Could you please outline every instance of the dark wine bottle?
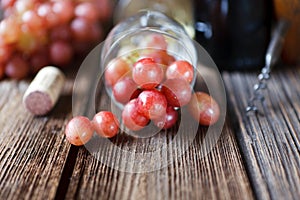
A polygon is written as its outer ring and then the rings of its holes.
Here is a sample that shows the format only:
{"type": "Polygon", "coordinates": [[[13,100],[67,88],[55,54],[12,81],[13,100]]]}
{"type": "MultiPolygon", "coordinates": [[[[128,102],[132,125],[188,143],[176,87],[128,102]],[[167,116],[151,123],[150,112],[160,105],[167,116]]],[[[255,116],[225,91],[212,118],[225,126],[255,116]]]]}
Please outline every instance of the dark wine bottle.
{"type": "Polygon", "coordinates": [[[194,13],[196,36],[196,40],[208,51],[220,70],[238,70],[260,68],[264,66],[264,58],[270,37],[270,30],[272,15],[272,0],[194,0],[194,13]]]}

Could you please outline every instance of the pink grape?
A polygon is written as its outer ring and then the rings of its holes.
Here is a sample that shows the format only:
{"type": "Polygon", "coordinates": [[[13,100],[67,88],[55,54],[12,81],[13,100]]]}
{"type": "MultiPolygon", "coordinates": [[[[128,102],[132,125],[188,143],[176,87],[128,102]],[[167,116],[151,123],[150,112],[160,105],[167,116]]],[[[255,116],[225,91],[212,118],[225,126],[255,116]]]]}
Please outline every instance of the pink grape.
{"type": "Polygon", "coordinates": [[[164,76],[163,71],[160,65],[155,62],[152,58],[142,58],[135,63],[132,70],[132,76],[134,81],[141,87],[145,89],[150,89],[154,88],[160,84],[163,79],[164,76]]]}
{"type": "Polygon", "coordinates": [[[149,119],[140,113],[138,112],[137,103],[137,99],[133,99],[126,104],[122,112],[122,119],[125,126],[129,129],[133,131],[137,131],[142,129],[149,123],[149,119]]]}
{"type": "Polygon", "coordinates": [[[92,26],[92,23],[87,20],[88,19],[82,18],[75,18],[71,23],[71,30],[73,34],[73,36],[76,40],[81,41],[89,41],[91,37],[91,35],[89,31],[86,30],[91,30],[92,26]]]}
{"type": "Polygon", "coordinates": [[[172,106],[168,106],[166,110],[166,114],[160,118],[154,119],[154,124],[158,127],[164,129],[168,129],[174,126],[176,123],[178,119],[178,113],[172,106]]]}
{"type": "Polygon", "coordinates": [[[93,3],[89,2],[84,2],[77,5],[74,12],[76,17],[81,17],[93,22],[97,21],[99,17],[99,13],[96,6],[93,3]]]}
{"type": "Polygon", "coordinates": [[[162,93],[165,95],[169,105],[173,106],[174,107],[181,107],[189,103],[190,99],[191,99],[192,91],[190,86],[188,82],[181,78],[176,78],[172,79],[167,79],[162,85],[162,93]]]}
{"type": "Polygon", "coordinates": [[[65,24],[63,24],[52,28],[50,35],[51,40],[53,41],[60,40],[67,41],[71,40],[72,33],[71,32],[69,25],[65,24]]]}
{"type": "Polygon", "coordinates": [[[43,20],[36,12],[32,10],[30,10],[26,11],[22,16],[22,19],[23,23],[27,25],[34,30],[39,29],[41,29],[43,25],[44,27],[43,20]]]}
{"type": "Polygon", "coordinates": [[[72,145],[79,146],[86,144],[91,138],[93,136],[94,128],[92,124],[89,119],[83,116],[77,116],[70,120],[67,125],[65,131],[66,138],[72,145]]]}
{"type": "Polygon", "coordinates": [[[115,58],[109,62],[105,70],[105,76],[106,84],[110,86],[112,86],[119,80],[126,75],[130,71],[130,67],[129,65],[124,59],[120,58],[115,58]]]}
{"type": "Polygon", "coordinates": [[[164,95],[160,92],[156,90],[145,90],[138,96],[137,101],[138,111],[145,116],[150,119],[156,119],[161,117],[165,115],[166,114],[167,102],[167,101],[164,95]]]}
{"type": "Polygon", "coordinates": [[[8,62],[6,65],[5,70],[5,74],[10,77],[16,79],[21,79],[26,77],[29,73],[30,69],[28,64],[26,60],[19,55],[14,55],[8,62]]]}
{"type": "Polygon", "coordinates": [[[55,41],[57,42],[53,42],[50,47],[50,57],[51,61],[55,64],[64,66],[65,65],[69,63],[71,59],[73,54],[73,50],[70,44],[66,42],[62,41],[55,41]]]}
{"type": "Polygon", "coordinates": [[[58,16],[59,20],[63,23],[69,22],[71,20],[74,15],[74,7],[72,1],[68,0],[64,0],[62,1],[58,1],[54,2],[53,6],[52,7],[53,12],[58,16]]]}
{"type": "Polygon", "coordinates": [[[111,112],[107,111],[101,111],[95,115],[92,121],[93,125],[95,130],[99,136],[109,138],[113,137],[118,134],[119,128],[119,122],[115,115],[111,112]]]}
{"type": "Polygon", "coordinates": [[[187,82],[191,83],[193,79],[194,75],[194,70],[192,65],[188,62],[184,60],[178,60],[174,62],[169,66],[168,67],[166,71],[166,75],[167,79],[178,78],[182,78],[186,80],[187,82]]]}
{"type": "Polygon", "coordinates": [[[189,104],[188,107],[191,114],[194,118],[195,120],[199,121],[200,125],[209,126],[216,123],[218,121],[220,114],[220,109],[218,104],[213,97],[212,98],[209,94],[202,92],[195,92],[192,97],[192,99],[189,104]]]}
{"type": "Polygon", "coordinates": [[[113,89],[113,95],[116,100],[117,101],[123,104],[125,104],[134,97],[138,95],[136,94],[139,93],[138,86],[133,80],[133,79],[129,77],[124,77],[126,78],[123,78],[114,84],[113,89]]]}

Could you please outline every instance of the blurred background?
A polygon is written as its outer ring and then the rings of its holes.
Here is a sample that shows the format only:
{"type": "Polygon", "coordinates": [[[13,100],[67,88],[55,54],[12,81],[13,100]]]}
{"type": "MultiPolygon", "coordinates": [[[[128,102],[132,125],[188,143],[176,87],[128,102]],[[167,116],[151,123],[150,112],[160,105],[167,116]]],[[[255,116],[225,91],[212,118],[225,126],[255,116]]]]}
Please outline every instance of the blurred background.
{"type": "Polygon", "coordinates": [[[141,10],[148,9],[162,12],[180,23],[185,29],[189,36],[199,42],[210,54],[220,70],[240,70],[259,69],[263,67],[266,52],[272,33],[272,28],[278,19],[286,19],[291,23],[285,39],[281,60],[286,66],[294,66],[300,64],[300,0],[294,0],[163,0],[61,0],[1,0],[0,47],[0,79],[6,78],[21,79],[29,77],[47,65],[54,65],[64,69],[73,67],[74,61],[79,62],[86,56],[89,51],[103,40],[114,25],[126,18],[135,14],[141,10]]]}

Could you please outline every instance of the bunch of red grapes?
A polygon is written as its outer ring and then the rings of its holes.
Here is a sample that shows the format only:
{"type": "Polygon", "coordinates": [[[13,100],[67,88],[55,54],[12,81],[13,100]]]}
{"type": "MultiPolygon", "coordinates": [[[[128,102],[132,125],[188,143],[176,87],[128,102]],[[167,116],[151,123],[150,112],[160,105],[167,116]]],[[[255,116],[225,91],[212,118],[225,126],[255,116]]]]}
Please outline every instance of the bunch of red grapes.
{"type": "Polygon", "coordinates": [[[47,65],[54,65],[60,67],[64,67],[69,66],[74,57],[78,55],[84,55],[95,45],[102,40],[103,34],[103,26],[107,23],[111,16],[112,6],[110,0],[1,0],[1,6],[3,17],[0,23],[0,79],[5,76],[17,79],[21,79],[26,77],[31,74],[35,74],[38,70],[47,65]]]}
{"type": "Polygon", "coordinates": [[[118,117],[124,126],[131,131],[139,131],[146,127],[151,121],[160,129],[168,129],[173,127],[178,121],[181,107],[187,107],[192,117],[199,122],[200,125],[209,126],[217,122],[220,115],[220,109],[218,104],[209,94],[199,91],[193,92],[191,86],[195,76],[193,65],[186,60],[176,58],[168,53],[164,38],[153,34],[152,39],[148,40],[151,44],[146,44],[147,47],[159,46],[159,49],[147,48],[143,51],[140,51],[137,60],[132,62],[132,55],[116,57],[108,63],[104,73],[106,86],[112,91],[112,98],[117,102],[123,106],[122,112],[121,116],[115,116],[111,111],[101,111],[95,115],[91,121],[87,118],[82,116],[78,116],[72,119],[68,124],[65,132],[68,140],[71,144],[78,145],[82,145],[89,141],[95,131],[99,136],[108,138],[113,137],[119,132],[120,123],[118,117]]]}

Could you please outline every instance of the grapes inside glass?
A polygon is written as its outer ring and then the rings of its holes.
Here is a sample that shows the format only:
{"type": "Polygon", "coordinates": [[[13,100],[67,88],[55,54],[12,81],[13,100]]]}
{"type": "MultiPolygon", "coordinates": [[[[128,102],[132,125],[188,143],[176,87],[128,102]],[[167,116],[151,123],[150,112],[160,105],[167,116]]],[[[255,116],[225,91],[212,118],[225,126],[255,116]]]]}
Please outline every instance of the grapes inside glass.
{"type": "MultiPolygon", "coordinates": [[[[162,91],[167,99],[167,105],[170,105],[179,110],[190,102],[193,90],[205,91],[217,100],[221,108],[221,118],[225,116],[226,106],[226,101],[223,83],[218,70],[213,61],[205,50],[189,36],[183,26],[176,21],[160,12],[148,10],[143,10],[119,23],[111,30],[103,44],[100,62],[102,73],[104,77],[104,85],[109,97],[112,99],[114,112],[119,113],[118,117],[122,122],[122,111],[129,101],[138,97],[143,90],[154,90],[162,91]],[[169,97],[170,92],[166,92],[166,86],[178,91],[175,97],[169,97]],[[188,82],[187,87],[181,80],[175,81],[169,79],[183,78],[188,82]],[[173,102],[172,98],[179,102],[173,102]]],[[[159,112],[156,109],[152,112],[159,112]]],[[[220,120],[221,123],[225,120],[220,120]]]]}
{"type": "MultiPolygon", "coordinates": [[[[150,66],[149,73],[145,72],[142,78],[147,83],[147,78],[155,84],[155,82],[159,83],[163,80],[166,67],[176,60],[181,60],[186,61],[195,67],[197,63],[197,53],[193,42],[182,27],[175,21],[160,12],[152,11],[142,11],[137,14],[123,21],[115,26],[108,35],[104,43],[101,59],[101,67],[105,75],[106,87],[108,94],[114,98],[112,94],[112,87],[119,79],[133,75],[132,69],[134,65],[139,59],[146,58],[153,58],[160,66],[164,70],[161,72],[157,72],[150,66]],[[118,71],[114,70],[115,65],[122,66],[118,71]]],[[[191,80],[189,80],[190,85],[193,86],[195,82],[195,76],[192,76],[191,80]]],[[[193,74],[195,74],[195,68],[192,67],[193,74]]],[[[123,106],[117,102],[116,102],[121,107],[123,106]]]]}

